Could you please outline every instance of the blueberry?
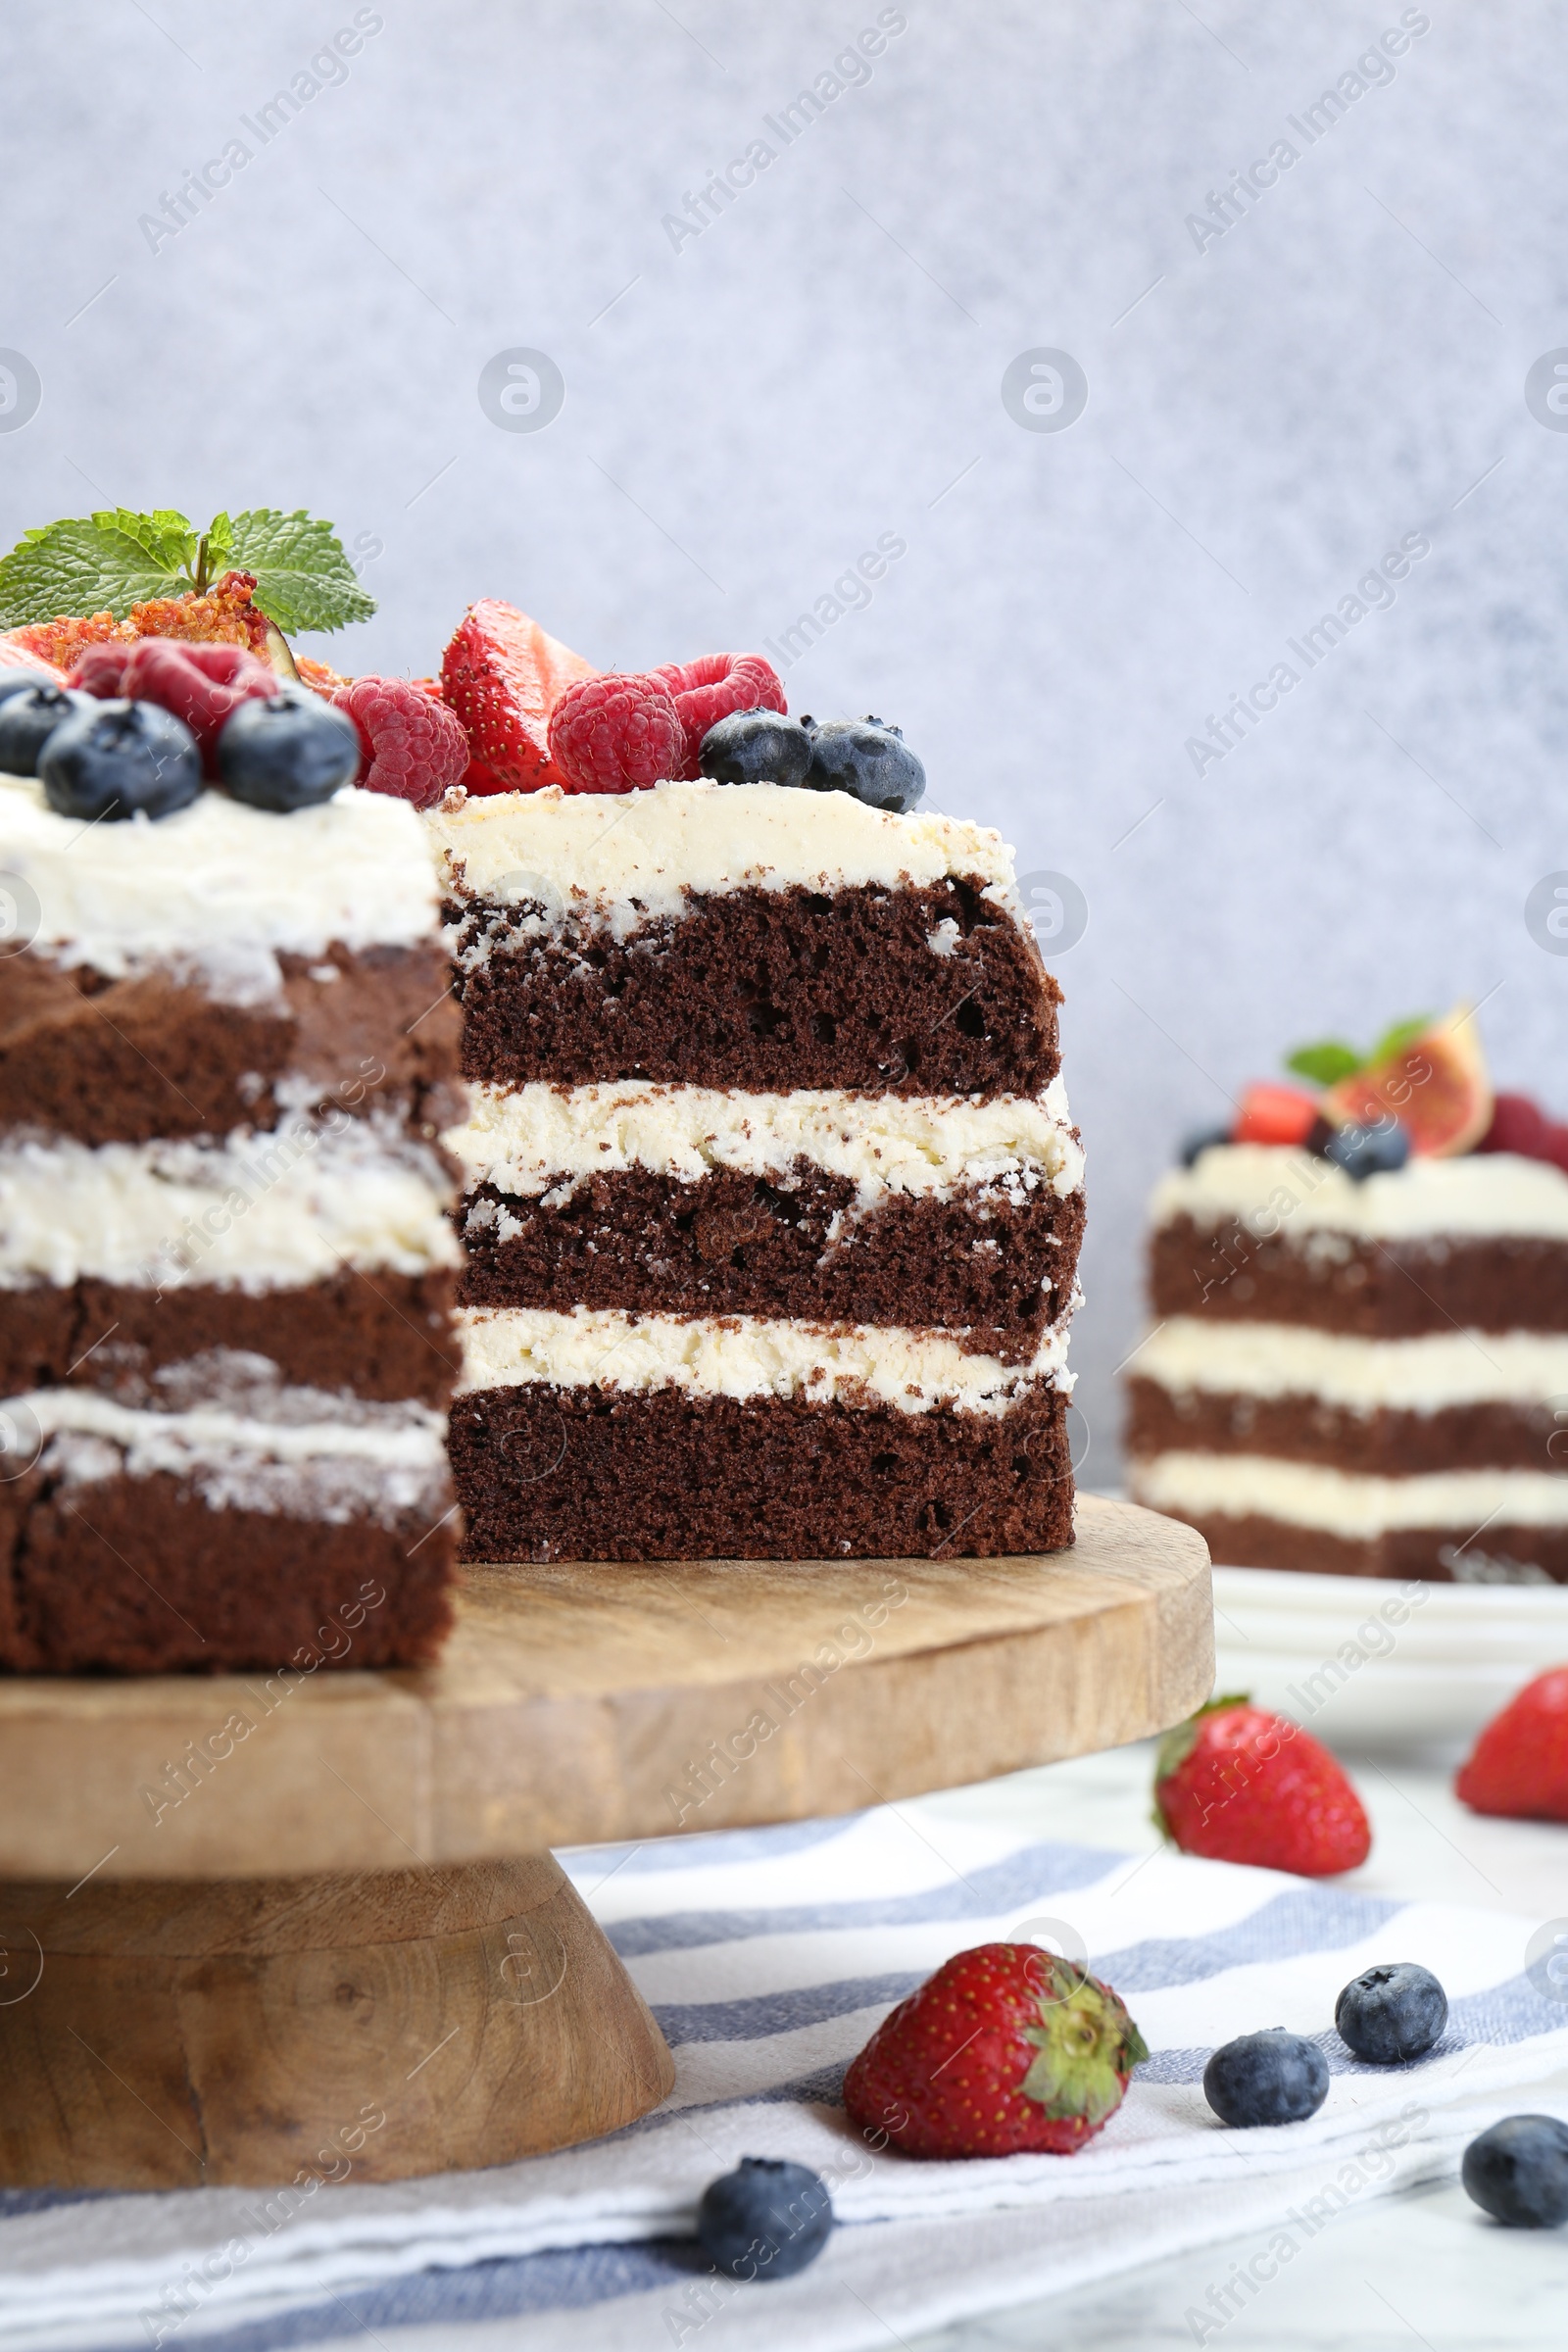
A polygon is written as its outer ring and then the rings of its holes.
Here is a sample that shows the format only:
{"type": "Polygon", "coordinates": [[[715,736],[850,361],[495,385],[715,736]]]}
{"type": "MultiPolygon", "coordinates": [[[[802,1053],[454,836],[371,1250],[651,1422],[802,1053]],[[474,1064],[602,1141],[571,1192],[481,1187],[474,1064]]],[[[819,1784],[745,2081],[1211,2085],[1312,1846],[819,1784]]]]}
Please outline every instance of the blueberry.
{"type": "Polygon", "coordinates": [[[151,703],[116,699],[105,701],[82,697],[86,707],[59,724],[49,737],[37,767],[50,808],[64,815],[88,819],[127,819],[141,812],[154,820],[172,813],[198,798],[203,782],[200,753],[191,730],[175,715],[151,703]]]}
{"type": "Polygon", "coordinates": [[[711,2181],[705,2190],[697,2214],[698,2240],[720,2273],[734,2278],[779,2279],[800,2273],[821,2252],[835,2224],[830,2195],[822,2180],[804,2166],[784,2160],[745,2158],[738,2169],[711,2181]]]}
{"type": "Polygon", "coordinates": [[[1240,2037],[1214,2051],[1204,2071],[1203,2087],[1208,2104],[1226,2125],[1248,2127],[1291,2123],[1306,2119],[1322,2106],[1329,2087],[1329,2071],[1326,2057],[1316,2043],[1281,2029],[1272,2029],[1240,2037]]]}
{"type": "Polygon", "coordinates": [[[797,787],[804,785],[812,758],[812,739],[801,722],[771,710],[761,709],[727,714],[704,735],[699,757],[702,775],[727,785],[761,784],[797,787]]]}
{"type": "Polygon", "coordinates": [[[221,781],[233,798],[257,808],[285,812],[327,800],[357,776],[360,760],[359,737],[351,719],[308,688],[285,687],[275,696],[245,701],[225,719],[218,738],[218,763],[221,781]]]}
{"type": "Polygon", "coordinates": [[[1527,2228],[1556,2227],[1568,2219],[1568,2125],[1549,2116],[1525,2114],[1507,2117],[1479,2135],[1465,2150],[1460,2174],[1467,2194],[1495,2220],[1508,2226],[1527,2228]]]}
{"type": "Polygon", "coordinates": [[[875,808],[901,813],[913,809],[924,793],[926,778],[922,763],[905,745],[901,729],[869,715],[859,720],[817,722],[807,716],[801,723],[812,742],[811,763],[805,780],[809,789],[846,791],[875,808]]]}
{"type": "Polygon", "coordinates": [[[0,670],[0,704],[19,692],[40,687],[56,685],[56,681],[43,672],[19,666],[2,666],[0,670]]]}
{"type": "Polygon", "coordinates": [[[1358,2056],[1376,2064],[1396,2064],[1417,2058],[1433,2047],[1443,2034],[1447,2019],[1447,2000],[1441,1984],[1431,1972],[1415,1963],[1374,1965],[1346,1985],[1337,1998],[1334,2021],[1343,2040],[1358,2056]]]}
{"type": "Polygon", "coordinates": [[[1204,1150],[1230,1144],[1231,1134],[1228,1126],[1193,1131],[1182,1142],[1179,1152],[1180,1165],[1191,1168],[1204,1150]]]}
{"type": "Polygon", "coordinates": [[[1347,1126],[1331,1133],[1321,1145],[1321,1155],[1342,1168],[1353,1180],[1359,1183],[1375,1173],[1394,1172],[1403,1167],[1410,1156],[1410,1141],[1404,1129],[1392,1119],[1370,1127],[1347,1126]]]}
{"type": "Polygon", "coordinates": [[[34,776],[38,771],[38,758],[53,731],[74,712],[96,707],[92,698],[80,692],[41,682],[24,686],[20,692],[8,693],[0,708],[0,770],[18,776],[34,776]]]}

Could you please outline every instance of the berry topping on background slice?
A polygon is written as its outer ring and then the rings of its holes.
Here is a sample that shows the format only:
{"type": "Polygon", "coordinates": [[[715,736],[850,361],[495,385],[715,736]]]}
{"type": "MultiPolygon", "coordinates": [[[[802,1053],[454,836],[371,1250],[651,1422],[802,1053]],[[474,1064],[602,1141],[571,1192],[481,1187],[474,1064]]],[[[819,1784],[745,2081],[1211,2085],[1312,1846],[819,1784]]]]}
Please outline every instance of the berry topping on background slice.
{"type": "Polygon", "coordinates": [[[1308,2038],[1275,2028],[1241,2036],[1213,2051],[1204,2069],[1203,2087],[1206,2102],[1223,2123],[1236,2129],[1296,2123],[1307,2119],[1323,2105],[1331,2082],[1328,2063],[1321,2048],[1308,2038]]]}
{"type": "Polygon", "coordinates": [[[0,701],[0,772],[25,777],[37,774],[39,759],[52,734],[77,710],[91,708],[91,699],[74,688],[29,684],[0,701]]]}
{"type": "Polygon", "coordinates": [[[553,758],[549,744],[550,718],[557,704],[568,687],[596,675],[594,666],[553,638],[528,616],[503,600],[484,599],[469,607],[444,654],[441,672],[444,697],[464,726],[470,749],[470,768],[465,779],[469,792],[532,791],[551,784],[573,788],[553,758]]]}
{"type": "Polygon", "coordinates": [[[1287,1719],[1252,1706],[1244,1695],[1217,1698],[1163,1739],[1153,1777],[1156,1821],[1181,1850],[1210,1858],[1266,1867],[1309,1877],[1334,1875],[1359,1866],[1370,1852],[1371,1831],[1359,1798],[1335,1757],[1307,1733],[1287,1719]]]}
{"type": "Polygon", "coordinates": [[[302,685],[281,687],[270,699],[245,702],[225,722],[219,737],[218,756],[221,783],[233,799],[257,808],[283,813],[322,802],[356,779],[361,760],[359,736],[350,717],[302,685]]]}
{"type": "Polygon", "coordinates": [[[808,789],[844,791],[880,810],[901,814],[912,810],[924,794],[926,779],[922,762],[905,744],[901,728],[870,715],[858,720],[834,720],[819,723],[808,716],[801,722],[812,738],[813,758],[806,780],[808,789]]]}
{"type": "Polygon", "coordinates": [[[701,743],[699,764],[701,775],[727,785],[774,784],[783,787],[803,787],[812,760],[812,737],[800,722],[768,708],[733,712],[710,728],[701,743]]]}
{"type": "Polygon", "coordinates": [[[1503,1092],[1494,1096],[1493,1122],[1475,1149],[1479,1152],[1505,1152],[1548,1162],[1568,1173],[1568,1124],[1550,1119],[1530,1097],[1503,1092]]]}
{"type": "Polygon", "coordinates": [[[1396,1120],[1409,1136],[1412,1151],[1420,1156],[1453,1156],[1473,1150],[1493,1122],[1493,1095],[1471,1008],[1462,1004],[1440,1023],[1424,1015],[1394,1025],[1364,1058],[1341,1041],[1330,1040],[1298,1050],[1287,1058],[1287,1067],[1325,1088],[1319,1107],[1330,1124],[1371,1129],[1396,1120]]]}
{"type": "Polygon", "coordinates": [[[701,774],[700,757],[705,737],[722,719],[735,712],[762,710],[783,713],[787,708],[784,690],[775,670],[763,657],[754,654],[715,654],[685,664],[665,664],[647,673],[667,691],[675,705],[683,732],[683,759],[676,774],[686,781],[701,774]]]}
{"type": "Polygon", "coordinates": [[[1455,1777],[1455,1790],[1461,1801],[1479,1813],[1505,1817],[1568,1822],[1568,1666],[1558,1666],[1535,1678],[1481,1730],[1472,1752],[1455,1777]]]}
{"type": "Polygon", "coordinates": [[[863,2133],[916,2157],[955,2158],[1032,2152],[1070,2154],[1101,2130],[1122,2101],[1132,2070],[1149,2052],[1122,2001],[1108,1985],[1038,1945],[994,1943],[959,1952],[892,2011],[850,2066],[844,2081],[848,2117],[863,2133]]]}
{"type": "Polygon", "coordinates": [[[83,706],[52,732],[40,758],[38,771],[50,807],[60,814],[91,821],[166,816],[197,800],[203,784],[202,760],[194,734],[179,718],[154,702],[83,698],[83,706]]]}
{"type": "Polygon", "coordinates": [[[331,703],[351,718],[359,737],[363,761],[359,781],[363,788],[407,800],[419,808],[431,808],[450,787],[463,781],[469,760],[468,742],[458,716],[443,701],[417,681],[366,675],[338,689],[331,703]]]}
{"type": "Polygon", "coordinates": [[[220,643],[185,643],[152,636],[131,645],[117,643],[94,646],[84,650],[72,673],[72,685],[101,700],[126,699],[154,704],[179,718],[196,739],[205,777],[218,779],[218,735],[228,716],[244,702],[277,695],[278,675],[269,663],[239,646],[220,643]]]}
{"type": "Polygon", "coordinates": [[[1316,1097],[1293,1087],[1274,1082],[1258,1082],[1247,1087],[1230,1136],[1235,1143],[1279,1146],[1304,1146],[1321,1120],[1316,1097]]]}
{"type": "Polygon", "coordinates": [[[566,689],[552,711],[549,728],[549,753],[570,791],[582,793],[621,794],[680,776],[684,760],[684,733],[675,701],[654,675],[607,673],[589,677],[566,689]]]}

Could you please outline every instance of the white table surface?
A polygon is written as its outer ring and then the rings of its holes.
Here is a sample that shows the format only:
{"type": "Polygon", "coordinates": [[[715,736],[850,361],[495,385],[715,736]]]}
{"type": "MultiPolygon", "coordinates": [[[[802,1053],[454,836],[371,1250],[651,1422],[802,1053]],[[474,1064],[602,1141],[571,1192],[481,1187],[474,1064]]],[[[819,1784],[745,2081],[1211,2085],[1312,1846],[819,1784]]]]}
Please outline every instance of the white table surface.
{"type": "MultiPolygon", "coordinates": [[[[1357,2206],[1325,2229],[1291,2267],[1288,2286],[1277,2282],[1206,2339],[1226,2352],[1514,2352],[1514,2347],[1559,2346],[1568,2336],[1568,2231],[1501,2230],[1472,2206],[1455,2180],[1357,2206]]],[[[1378,1895],[1463,1903],[1524,1914],[1534,1921],[1568,1915],[1568,1827],[1484,1820],[1457,1804],[1447,1771],[1412,1767],[1387,1755],[1345,1757],[1371,1816],[1375,1839],[1368,1863],[1336,1884],[1378,1895]]],[[[1071,2352],[1162,2352],[1197,2340],[1185,2317],[1257,2241],[1256,2233],[1139,2268],[1117,2280],[919,2337],[908,2352],[980,2352],[981,2347],[1071,2348],[1071,2352]]],[[[1002,1813],[1048,1836],[1136,1850],[1158,1842],[1149,1816],[1152,1744],[1140,1744],[925,1800],[954,1821],[1002,1813]]],[[[1558,2076],[1549,2087],[1568,2098],[1568,2077],[1558,2076]]],[[[1532,2095],[1522,2088],[1516,2105],[1528,2110],[1532,2095]]]]}

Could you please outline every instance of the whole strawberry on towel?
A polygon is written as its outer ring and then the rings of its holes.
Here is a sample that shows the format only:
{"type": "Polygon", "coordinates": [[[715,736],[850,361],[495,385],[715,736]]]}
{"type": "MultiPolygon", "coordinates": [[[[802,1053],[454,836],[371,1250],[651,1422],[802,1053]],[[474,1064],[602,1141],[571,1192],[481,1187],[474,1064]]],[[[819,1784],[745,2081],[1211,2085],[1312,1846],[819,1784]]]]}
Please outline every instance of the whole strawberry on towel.
{"type": "Polygon", "coordinates": [[[994,1943],[958,1953],[893,2010],[850,2066],[843,2086],[849,2119],[877,2143],[881,2136],[910,2156],[946,2159],[1032,2152],[1070,2154],[1101,2130],[1122,2101],[1132,2068],[1149,2053],[1124,2005],[1109,1986],[1038,1945],[994,1943]]]}
{"type": "Polygon", "coordinates": [[[1371,1850],[1370,1825],[1356,1792],[1334,1756],[1298,1725],[1234,1696],[1214,1699],[1162,1740],[1155,1765],[1154,1799],[1156,1822],[1183,1851],[1210,1858],[1270,1868],[1309,1877],[1334,1875],[1358,1866],[1371,1850]]]}

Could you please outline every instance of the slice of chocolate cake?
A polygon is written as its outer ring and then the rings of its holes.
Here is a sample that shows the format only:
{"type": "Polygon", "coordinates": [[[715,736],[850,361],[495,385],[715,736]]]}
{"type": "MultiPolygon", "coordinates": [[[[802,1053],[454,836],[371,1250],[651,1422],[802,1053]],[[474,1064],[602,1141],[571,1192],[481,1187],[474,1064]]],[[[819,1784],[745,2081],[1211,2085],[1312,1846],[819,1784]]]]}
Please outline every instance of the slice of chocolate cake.
{"type": "Polygon", "coordinates": [[[457,1531],[442,1438],[453,1376],[451,1174],[436,1139],[457,1111],[457,1035],[432,870],[419,820],[406,805],[353,789],[286,810],[197,788],[157,822],[112,800],[99,822],[61,812],[33,777],[0,776],[0,887],[12,920],[0,967],[0,1666],[28,1672],[412,1663],[430,1656],[446,1627],[457,1531]]]}
{"type": "Polygon", "coordinates": [[[1484,1582],[1568,1580],[1568,1137],[1518,1098],[1491,1098],[1437,1112],[1438,1054],[1430,1037],[1411,1052],[1434,1072],[1378,1122],[1335,1126],[1335,1095],[1290,1102],[1288,1089],[1250,1089],[1238,1123],[1241,1139],[1209,1142],[1158,1184],[1151,1208],[1151,1331],[1128,1365],[1130,1487],[1137,1500],[1197,1525],[1219,1563],[1372,1576],[1484,1582]],[[1451,1142],[1463,1116],[1477,1147],[1452,1153],[1418,1147],[1451,1142]],[[1293,1121],[1298,1142],[1249,1140],[1293,1121]],[[1420,1089],[1435,1088],[1426,1126],[1420,1089]]]}
{"type": "Polygon", "coordinates": [[[842,792],[696,781],[617,794],[451,795],[430,820],[446,880],[472,1116],[445,1139],[465,1166],[464,1370],[450,1436],[469,1557],[497,1560],[982,1554],[1052,1549],[1072,1537],[1065,1349],[1083,1218],[1081,1152],[1057,1073],[1056,991],[1022,913],[1008,851],[994,832],[933,814],[890,814],[842,792]]]}

